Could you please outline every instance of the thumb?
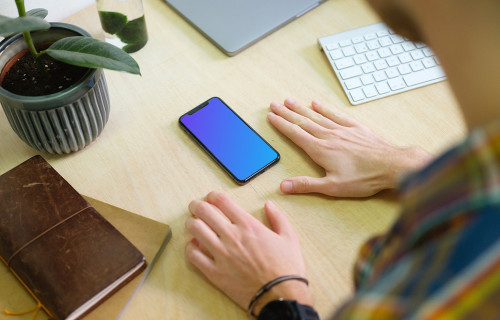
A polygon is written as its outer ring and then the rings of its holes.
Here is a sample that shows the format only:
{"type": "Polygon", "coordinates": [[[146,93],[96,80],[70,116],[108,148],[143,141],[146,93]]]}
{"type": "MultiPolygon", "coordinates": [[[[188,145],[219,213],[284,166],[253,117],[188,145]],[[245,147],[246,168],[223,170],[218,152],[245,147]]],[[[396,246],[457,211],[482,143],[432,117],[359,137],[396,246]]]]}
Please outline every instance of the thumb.
{"type": "Polygon", "coordinates": [[[326,194],[328,190],[326,189],[328,188],[326,179],[322,178],[319,178],[304,176],[295,177],[286,179],[281,183],[280,187],[282,192],[287,193],[310,193],[314,192],[326,194]]]}
{"type": "Polygon", "coordinates": [[[290,223],[283,212],[277,208],[277,207],[272,201],[267,201],[265,204],[265,211],[270,224],[272,230],[278,234],[290,233],[291,231],[293,234],[293,229],[290,223]]]}

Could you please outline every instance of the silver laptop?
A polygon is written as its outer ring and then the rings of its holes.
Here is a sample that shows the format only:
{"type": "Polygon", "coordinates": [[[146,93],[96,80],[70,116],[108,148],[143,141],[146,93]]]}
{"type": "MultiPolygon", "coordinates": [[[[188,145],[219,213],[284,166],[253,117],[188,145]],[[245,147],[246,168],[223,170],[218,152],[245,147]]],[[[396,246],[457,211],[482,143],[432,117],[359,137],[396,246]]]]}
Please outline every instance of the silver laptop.
{"type": "Polygon", "coordinates": [[[304,14],[326,0],[165,0],[168,4],[208,38],[225,53],[230,56],[234,55],[281,27],[304,14]]]}

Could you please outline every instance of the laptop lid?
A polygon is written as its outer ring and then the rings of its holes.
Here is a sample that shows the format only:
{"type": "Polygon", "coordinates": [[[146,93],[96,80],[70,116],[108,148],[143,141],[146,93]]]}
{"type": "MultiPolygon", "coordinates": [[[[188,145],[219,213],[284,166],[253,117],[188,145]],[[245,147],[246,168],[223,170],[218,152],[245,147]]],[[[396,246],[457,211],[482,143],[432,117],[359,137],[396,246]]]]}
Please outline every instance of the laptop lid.
{"type": "Polygon", "coordinates": [[[165,0],[168,4],[202,33],[225,53],[230,56],[234,55],[269,34],[317,6],[326,0],[165,0]]]}

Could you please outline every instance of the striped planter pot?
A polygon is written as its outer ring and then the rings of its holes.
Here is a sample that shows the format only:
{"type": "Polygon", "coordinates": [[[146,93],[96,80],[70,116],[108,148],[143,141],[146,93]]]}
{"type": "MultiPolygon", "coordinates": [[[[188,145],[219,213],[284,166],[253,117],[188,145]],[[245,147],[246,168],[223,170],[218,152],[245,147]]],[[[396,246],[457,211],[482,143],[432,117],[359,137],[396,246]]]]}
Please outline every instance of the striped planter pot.
{"type": "MultiPolygon", "coordinates": [[[[85,76],[72,86],[60,92],[44,96],[31,97],[14,94],[0,87],[0,102],[12,128],[21,139],[32,147],[45,153],[58,154],[64,154],[74,152],[82,149],[96,139],[102,131],[109,117],[110,108],[108,91],[104,74],[101,69],[89,69],[85,76]]],[[[64,37],[76,35],[91,36],[85,31],[75,26],[62,23],[51,23],[51,29],[32,33],[34,43],[41,43],[55,41],[64,37]]],[[[21,34],[2,41],[0,45],[0,70],[18,52],[26,48],[25,42],[21,34]]]]}

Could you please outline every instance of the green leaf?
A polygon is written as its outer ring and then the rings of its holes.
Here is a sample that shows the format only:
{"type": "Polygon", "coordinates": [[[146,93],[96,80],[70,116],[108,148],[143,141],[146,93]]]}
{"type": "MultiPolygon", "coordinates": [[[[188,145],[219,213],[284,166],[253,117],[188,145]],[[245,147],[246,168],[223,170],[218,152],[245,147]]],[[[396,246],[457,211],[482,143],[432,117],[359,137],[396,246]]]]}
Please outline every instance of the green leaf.
{"type": "Polygon", "coordinates": [[[30,10],[25,14],[28,16],[37,17],[43,19],[48,15],[48,11],[46,9],[42,8],[38,8],[30,10]]]}
{"type": "Polygon", "coordinates": [[[12,18],[0,15],[0,35],[6,37],[12,34],[19,33],[27,31],[41,30],[50,29],[50,24],[46,21],[38,17],[31,16],[12,18]]]}
{"type": "Polygon", "coordinates": [[[74,37],[67,37],[57,41],[49,47],[46,51],[53,58],[66,63],[79,66],[91,68],[104,68],[114,70],[123,71],[135,74],[140,74],[140,69],[136,61],[128,54],[122,50],[112,45],[93,38],[87,37],[76,36],[74,37]]]}
{"type": "Polygon", "coordinates": [[[125,43],[129,43],[135,44],[146,43],[148,39],[146,27],[145,20],[144,16],[139,17],[139,18],[129,21],[123,29],[119,32],[117,34],[121,41],[125,43]]]}
{"type": "Polygon", "coordinates": [[[146,43],[147,42],[141,42],[143,43],[132,44],[128,44],[123,47],[122,50],[128,53],[132,53],[137,51],[144,47],[146,43]]]}
{"type": "Polygon", "coordinates": [[[110,34],[115,34],[118,32],[126,25],[127,21],[127,16],[117,12],[103,11],[98,11],[102,27],[104,31],[110,34]]]}

